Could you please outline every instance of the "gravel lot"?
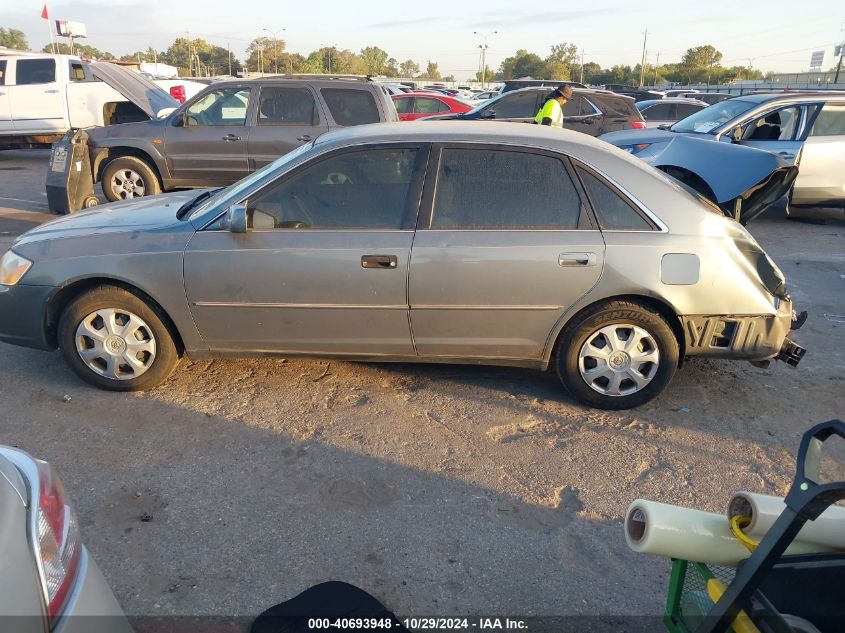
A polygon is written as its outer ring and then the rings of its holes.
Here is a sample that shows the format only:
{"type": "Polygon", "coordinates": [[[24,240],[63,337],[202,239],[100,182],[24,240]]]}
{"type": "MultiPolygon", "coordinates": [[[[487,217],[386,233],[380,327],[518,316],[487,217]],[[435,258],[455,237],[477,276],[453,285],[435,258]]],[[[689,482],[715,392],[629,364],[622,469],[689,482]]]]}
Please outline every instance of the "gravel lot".
{"type": "MultiPolygon", "coordinates": [[[[370,591],[399,615],[657,615],[663,608],[669,561],[634,555],[625,547],[621,516],[637,496],[721,512],[736,489],[784,494],[792,477],[798,438],[810,424],[845,414],[845,213],[817,209],[814,224],[764,217],[750,228],[787,275],[797,307],[811,312],[797,339],[809,350],[799,370],[776,363],[764,371],[745,363],[694,360],[686,363],[662,398],[638,410],[618,413],[589,410],[575,403],[552,375],[518,369],[332,362],[285,359],[183,363],[169,383],[149,393],[128,395],[93,390],[72,375],[59,355],[0,345],[0,442],[21,447],[58,467],[78,511],[84,539],[129,615],[252,615],[325,579],[346,580],[370,591]]],[[[8,246],[15,235],[49,218],[43,186],[48,152],[0,152],[0,248],[8,246]]]]}

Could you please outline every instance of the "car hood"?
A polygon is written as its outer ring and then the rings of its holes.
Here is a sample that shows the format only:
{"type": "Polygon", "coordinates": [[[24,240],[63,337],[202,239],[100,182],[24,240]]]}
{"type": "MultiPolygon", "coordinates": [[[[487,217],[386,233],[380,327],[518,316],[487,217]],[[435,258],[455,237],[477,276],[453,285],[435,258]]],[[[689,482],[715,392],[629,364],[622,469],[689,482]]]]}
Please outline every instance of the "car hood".
{"type": "Polygon", "coordinates": [[[157,113],[166,108],[175,108],[180,105],[178,101],[154,83],[142,75],[108,62],[91,62],[89,66],[94,76],[103,81],[141,109],[152,119],[156,117],[157,113]]]}
{"type": "Polygon", "coordinates": [[[742,199],[742,216],[748,221],[760,214],[770,205],[786,194],[797,175],[797,169],[776,154],[752,147],[726,142],[719,142],[712,135],[678,133],[662,130],[634,130],[614,132],[603,135],[599,138],[618,147],[628,147],[641,144],[650,146],[633,155],[658,168],[679,168],[691,172],[703,180],[711,188],[717,202],[724,207],[729,207],[731,202],[738,198],[742,199]]]}
{"type": "MultiPolygon", "coordinates": [[[[618,147],[630,146],[640,144],[669,142],[680,135],[666,130],[662,130],[655,128],[649,128],[640,130],[624,130],[612,132],[603,135],[599,138],[618,147]]],[[[716,140],[712,136],[710,140],[716,140]]]]}
{"type": "Polygon", "coordinates": [[[14,242],[14,246],[23,246],[32,243],[77,236],[151,230],[166,227],[180,222],[176,216],[180,207],[200,194],[202,190],[191,190],[109,204],[58,218],[25,232],[14,242]]]}

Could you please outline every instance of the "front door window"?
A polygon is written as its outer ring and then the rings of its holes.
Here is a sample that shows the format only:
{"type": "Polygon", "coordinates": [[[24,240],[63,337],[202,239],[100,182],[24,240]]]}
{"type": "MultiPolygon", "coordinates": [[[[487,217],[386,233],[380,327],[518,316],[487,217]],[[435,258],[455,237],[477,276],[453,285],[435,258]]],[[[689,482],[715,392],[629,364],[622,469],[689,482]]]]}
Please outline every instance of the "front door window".
{"type": "Polygon", "coordinates": [[[188,107],[186,111],[188,126],[234,126],[245,125],[249,104],[250,90],[246,88],[234,87],[209,92],[188,107]]]}

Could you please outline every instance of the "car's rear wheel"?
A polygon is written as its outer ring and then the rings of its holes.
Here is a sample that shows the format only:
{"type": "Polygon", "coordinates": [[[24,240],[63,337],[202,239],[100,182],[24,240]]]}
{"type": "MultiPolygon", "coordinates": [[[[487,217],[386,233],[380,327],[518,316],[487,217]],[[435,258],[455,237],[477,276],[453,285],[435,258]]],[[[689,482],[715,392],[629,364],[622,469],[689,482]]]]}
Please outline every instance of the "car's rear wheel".
{"type": "Polygon", "coordinates": [[[159,180],[153,168],[146,161],[134,156],[121,156],[110,161],[103,171],[102,182],[104,195],[112,202],[152,195],[156,195],[161,192],[159,180]]]}
{"type": "Polygon", "coordinates": [[[122,288],[111,286],[101,286],[79,296],[70,303],[61,315],[58,330],[59,344],[66,360],[75,373],[88,383],[103,389],[115,391],[141,391],[155,387],[167,379],[178,364],[179,352],[163,315],[138,296],[122,288]]]}
{"type": "Polygon", "coordinates": [[[574,318],[566,327],[559,340],[556,352],[556,367],[559,378],[570,393],[588,405],[605,409],[627,409],[639,406],[653,399],[667,386],[677,369],[680,351],[678,342],[670,326],[661,315],[640,304],[627,301],[610,301],[593,306],[574,318]]]}

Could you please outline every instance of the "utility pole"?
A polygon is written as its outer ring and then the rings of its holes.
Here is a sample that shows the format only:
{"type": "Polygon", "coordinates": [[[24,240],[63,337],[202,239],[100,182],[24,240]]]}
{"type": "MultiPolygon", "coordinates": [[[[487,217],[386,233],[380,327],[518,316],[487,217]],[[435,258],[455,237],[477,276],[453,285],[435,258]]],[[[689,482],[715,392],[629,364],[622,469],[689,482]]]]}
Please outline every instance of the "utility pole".
{"type": "Polygon", "coordinates": [[[232,76],[232,58],[231,54],[230,43],[227,42],[227,47],[228,67],[229,71],[228,72],[229,76],[232,76]]]}
{"type": "Polygon", "coordinates": [[[287,30],[283,28],[277,31],[272,31],[266,27],[262,30],[269,32],[273,37],[274,47],[274,73],[278,75],[278,33],[286,31],[287,30]]]}
{"type": "Polygon", "coordinates": [[[585,52],[583,48],[581,50],[580,77],[580,81],[583,85],[584,79],[584,62],[585,52]]]}
{"type": "Polygon", "coordinates": [[[642,57],[641,66],[640,87],[644,87],[645,75],[645,67],[646,51],[648,32],[647,27],[644,33],[644,37],[642,57]]]}
{"type": "Polygon", "coordinates": [[[193,59],[191,43],[190,37],[190,33],[189,29],[186,33],[188,48],[189,73],[189,76],[193,76],[193,59]]]}
{"type": "MultiPolygon", "coordinates": [[[[836,71],[833,83],[837,85],[843,61],[843,57],[845,57],[845,39],[839,48],[840,53],[836,71]]],[[[840,27],[840,32],[845,31],[845,23],[842,23],[840,27]]]]}
{"type": "Polygon", "coordinates": [[[654,80],[653,84],[656,89],[657,81],[657,77],[658,73],[659,63],[660,52],[658,51],[656,55],[656,59],[654,71],[654,80]]]}
{"type": "Polygon", "coordinates": [[[478,31],[474,31],[474,35],[477,35],[483,38],[483,44],[479,44],[479,48],[481,52],[481,79],[482,89],[485,89],[486,79],[486,52],[489,47],[488,42],[488,38],[499,33],[497,30],[487,34],[478,31]]]}

